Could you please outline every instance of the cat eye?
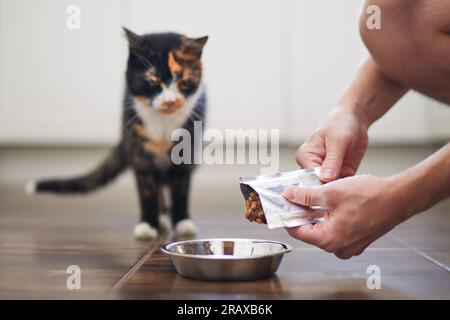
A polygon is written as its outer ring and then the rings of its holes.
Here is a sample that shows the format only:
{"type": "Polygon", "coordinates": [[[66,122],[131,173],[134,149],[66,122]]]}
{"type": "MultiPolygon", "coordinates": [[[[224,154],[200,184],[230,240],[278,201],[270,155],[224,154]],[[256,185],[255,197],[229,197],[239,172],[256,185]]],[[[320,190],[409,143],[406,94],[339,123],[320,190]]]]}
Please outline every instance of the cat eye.
{"type": "Polygon", "coordinates": [[[143,74],[146,80],[150,86],[155,86],[159,85],[160,81],[159,77],[156,75],[156,71],[153,67],[149,69],[143,74]]]}
{"type": "Polygon", "coordinates": [[[194,84],[193,83],[192,81],[188,80],[183,80],[179,81],[179,86],[180,90],[188,90],[192,88],[194,84]]]}
{"type": "Polygon", "coordinates": [[[156,86],[160,84],[160,80],[158,78],[154,77],[150,78],[148,80],[149,85],[152,86],[156,86]]]}
{"type": "Polygon", "coordinates": [[[177,80],[181,78],[182,74],[181,72],[176,72],[173,76],[174,79],[177,80]]]}

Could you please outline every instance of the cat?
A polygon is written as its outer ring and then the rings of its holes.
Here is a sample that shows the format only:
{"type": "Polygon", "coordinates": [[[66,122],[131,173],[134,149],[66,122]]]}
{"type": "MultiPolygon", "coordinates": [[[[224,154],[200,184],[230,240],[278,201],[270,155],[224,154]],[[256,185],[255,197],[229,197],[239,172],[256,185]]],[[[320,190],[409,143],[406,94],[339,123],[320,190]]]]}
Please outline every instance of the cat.
{"type": "Polygon", "coordinates": [[[189,194],[191,178],[194,168],[193,164],[183,163],[175,165],[170,158],[171,150],[176,142],[171,142],[171,133],[178,128],[187,129],[191,135],[190,145],[194,146],[194,139],[203,139],[194,135],[194,121],[200,121],[203,126],[206,109],[206,95],[202,80],[202,51],[209,37],[191,38],[175,33],[156,33],[139,35],[123,27],[128,42],[129,52],[126,73],[126,83],[124,95],[121,140],[102,164],[88,174],[68,179],[55,179],[30,182],[27,186],[28,192],[45,192],[62,194],[79,193],[87,193],[107,184],[129,167],[133,170],[138,189],[141,213],[140,222],[134,227],[134,236],[139,239],[155,239],[162,230],[170,228],[168,216],[162,213],[169,210],[176,237],[194,237],[198,229],[189,217],[189,194]],[[166,206],[163,190],[166,186],[170,193],[171,209],[166,206]]]}

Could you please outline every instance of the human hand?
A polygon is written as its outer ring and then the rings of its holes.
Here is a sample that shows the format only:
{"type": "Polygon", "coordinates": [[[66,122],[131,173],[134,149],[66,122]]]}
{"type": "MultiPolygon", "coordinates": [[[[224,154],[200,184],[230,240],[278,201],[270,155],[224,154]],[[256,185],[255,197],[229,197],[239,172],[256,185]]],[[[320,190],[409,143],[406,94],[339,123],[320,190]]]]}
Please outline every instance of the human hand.
{"type": "Polygon", "coordinates": [[[356,172],[366,151],[368,140],[368,126],[352,112],[341,109],[335,109],[319,128],[299,149],[296,154],[296,160],[301,167],[308,168],[321,166],[320,177],[321,181],[325,182],[329,182],[342,177],[353,176],[356,172]]]}
{"type": "Polygon", "coordinates": [[[390,230],[395,226],[409,217],[406,209],[408,205],[403,199],[401,189],[394,178],[384,178],[363,175],[345,178],[313,188],[295,187],[297,186],[288,187],[283,191],[283,196],[290,201],[305,206],[319,206],[325,209],[324,221],[319,223],[290,228],[286,228],[290,236],[314,245],[334,254],[341,259],[347,259],[363,252],[367,246],[390,230]]]}

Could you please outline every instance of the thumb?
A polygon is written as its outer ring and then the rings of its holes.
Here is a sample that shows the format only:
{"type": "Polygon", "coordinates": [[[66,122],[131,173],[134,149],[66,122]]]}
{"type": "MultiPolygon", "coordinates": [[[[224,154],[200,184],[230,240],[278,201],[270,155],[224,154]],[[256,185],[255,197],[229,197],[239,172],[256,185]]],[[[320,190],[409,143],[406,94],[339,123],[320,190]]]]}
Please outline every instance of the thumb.
{"type": "Polygon", "coordinates": [[[321,187],[315,188],[310,188],[294,186],[287,186],[284,190],[282,195],[288,200],[294,203],[301,205],[310,207],[311,206],[319,206],[322,201],[321,196],[321,187]]]}
{"type": "Polygon", "coordinates": [[[346,142],[340,139],[332,138],[327,141],[326,150],[326,154],[324,162],[322,164],[320,172],[320,179],[325,182],[329,182],[334,180],[338,178],[340,174],[341,169],[346,150],[346,142]]]}

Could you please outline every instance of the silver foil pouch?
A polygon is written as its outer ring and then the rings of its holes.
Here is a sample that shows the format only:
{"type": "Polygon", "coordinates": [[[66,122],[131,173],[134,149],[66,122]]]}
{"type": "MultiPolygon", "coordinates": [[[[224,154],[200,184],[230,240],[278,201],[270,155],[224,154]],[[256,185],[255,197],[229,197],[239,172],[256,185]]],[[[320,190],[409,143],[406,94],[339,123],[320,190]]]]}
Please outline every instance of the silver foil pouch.
{"type": "Polygon", "coordinates": [[[251,192],[256,192],[259,196],[269,230],[284,227],[293,227],[318,222],[323,219],[314,213],[318,211],[324,211],[319,207],[306,207],[295,204],[285,199],[282,195],[283,190],[288,186],[293,186],[316,187],[322,185],[319,179],[319,175],[320,167],[315,168],[304,169],[287,172],[284,172],[268,175],[240,178],[240,188],[245,200],[247,200],[251,192]]]}

